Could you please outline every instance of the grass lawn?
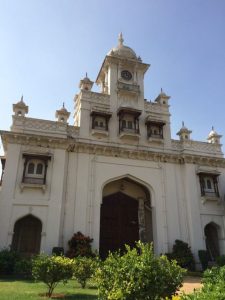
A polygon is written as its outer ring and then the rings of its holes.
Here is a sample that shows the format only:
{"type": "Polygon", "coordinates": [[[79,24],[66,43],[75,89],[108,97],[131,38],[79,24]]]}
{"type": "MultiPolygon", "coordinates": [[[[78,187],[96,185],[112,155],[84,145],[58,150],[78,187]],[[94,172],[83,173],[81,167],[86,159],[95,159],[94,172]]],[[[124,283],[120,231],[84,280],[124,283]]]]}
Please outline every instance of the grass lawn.
{"type": "MultiPolygon", "coordinates": [[[[50,299],[42,295],[47,291],[47,286],[40,282],[35,282],[31,280],[5,279],[0,279],[0,300],[43,300],[50,299]]],[[[97,290],[92,284],[88,284],[86,289],[80,288],[78,283],[74,280],[70,280],[65,286],[61,283],[56,287],[53,293],[56,297],[53,299],[57,299],[74,300],[72,299],[81,300],[98,300],[97,294],[97,290]]]]}

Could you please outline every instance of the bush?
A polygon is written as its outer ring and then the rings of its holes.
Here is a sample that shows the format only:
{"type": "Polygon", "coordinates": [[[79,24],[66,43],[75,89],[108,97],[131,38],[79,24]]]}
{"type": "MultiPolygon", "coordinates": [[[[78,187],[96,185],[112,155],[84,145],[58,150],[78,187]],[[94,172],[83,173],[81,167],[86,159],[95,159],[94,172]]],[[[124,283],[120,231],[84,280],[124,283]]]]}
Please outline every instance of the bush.
{"type": "Polygon", "coordinates": [[[64,248],[62,247],[53,247],[52,250],[52,254],[57,256],[61,256],[64,255],[64,248]]]}
{"type": "Polygon", "coordinates": [[[218,256],[216,259],[216,262],[218,266],[223,267],[221,266],[225,266],[225,255],[220,255],[222,256],[218,256]]]}
{"type": "Polygon", "coordinates": [[[205,271],[207,269],[209,260],[210,260],[209,254],[208,254],[207,250],[199,250],[198,253],[199,259],[201,263],[202,267],[202,270],[205,271]]]}
{"type": "Polygon", "coordinates": [[[191,249],[188,245],[188,244],[180,240],[175,240],[175,245],[174,243],[172,253],[166,254],[167,256],[170,260],[174,259],[177,261],[178,265],[190,271],[194,271],[195,269],[195,264],[194,257],[191,251],[191,249]]]}
{"type": "Polygon", "coordinates": [[[97,263],[97,261],[92,258],[83,257],[79,257],[74,259],[74,273],[73,273],[75,278],[81,286],[83,288],[85,288],[87,280],[91,278],[93,275],[96,269],[97,263]]]}
{"type": "Polygon", "coordinates": [[[153,255],[152,245],[139,242],[136,244],[137,248],[132,249],[128,246],[125,247],[127,251],[124,255],[120,256],[120,253],[110,253],[106,259],[98,268],[95,275],[95,280],[96,280],[99,292],[99,299],[106,300],[112,300],[123,299],[130,300],[137,299],[154,300],[172,296],[182,284],[184,270],[179,267],[175,261],[169,261],[166,256],[157,257],[153,255]]]}
{"type": "Polygon", "coordinates": [[[64,284],[72,277],[73,273],[73,262],[71,259],[61,256],[53,256],[43,255],[44,254],[37,256],[33,261],[32,274],[35,279],[43,282],[47,285],[48,289],[46,295],[50,298],[53,292],[53,291],[59,282],[63,282],[64,284]]]}
{"type": "Polygon", "coordinates": [[[27,278],[32,278],[32,260],[30,259],[21,259],[17,261],[16,261],[14,270],[14,274],[17,276],[27,278]]]}
{"type": "Polygon", "coordinates": [[[93,241],[94,240],[89,237],[84,235],[80,232],[78,232],[73,235],[73,237],[68,241],[69,249],[67,253],[67,256],[70,258],[79,257],[77,256],[86,257],[93,257],[94,255],[94,253],[92,251],[91,244],[93,241]]]}
{"type": "Polygon", "coordinates": [[[225,298],[225,265],[224,267],[218,268],[219,267],[214,267],[211,269],[206,270],[203,275],[203,281],[202,279],[203,286],[202,290],[194,292],[193,294],[189,295],[184,295],[180,298],[183,300],[224,300],[225,298]]]}
{"type": "Polygon", "coordinates": [[[18,253],[14,251],[8,249],[4,249],[0,251],[0,274],[5,275],[12,275],[14,272],[16,262],[19,261],[20,257],[18,253]]]}

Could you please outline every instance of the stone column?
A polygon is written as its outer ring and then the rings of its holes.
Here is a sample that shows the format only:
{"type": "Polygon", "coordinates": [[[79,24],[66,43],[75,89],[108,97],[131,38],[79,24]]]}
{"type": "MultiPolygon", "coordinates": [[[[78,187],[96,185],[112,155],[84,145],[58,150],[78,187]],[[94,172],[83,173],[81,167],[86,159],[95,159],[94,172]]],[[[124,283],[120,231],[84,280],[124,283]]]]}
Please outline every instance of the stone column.
{"type": "Polygon", "coordinates": [[[145,216],[144,199],[142,198],[138,198],[139,205],[138,210],[139,229],[139,238],[142,242],[146,242],[146,234],[145,230],[146,232],[145,220],[145,216]]]}

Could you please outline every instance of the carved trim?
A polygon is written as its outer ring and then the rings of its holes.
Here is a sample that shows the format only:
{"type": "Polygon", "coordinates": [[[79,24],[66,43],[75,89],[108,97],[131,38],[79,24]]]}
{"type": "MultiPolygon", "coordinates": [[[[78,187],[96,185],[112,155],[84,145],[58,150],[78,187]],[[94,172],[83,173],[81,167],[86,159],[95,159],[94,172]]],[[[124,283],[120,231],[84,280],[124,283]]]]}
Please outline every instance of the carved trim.
{"type": "Polygon", "coordinates": [[[223,157],[209,156],[200,155],[184,154],[182,150],[178,150],[173,149],[173,153],[169,152],[170,150],[165,154],[165,149],[163,150],[160,149],[154,150],[150,147],[144,146],[141,147],[137,150],[136,146],[130,146],[129,150],[125,145],[116,146],[112,143],[105,144],[97,141],[86,142],[82,142],[81,140],[70,138],[54,138],[47,136],[39,136],[3,131],[1,131],[3,143],[5,148],[7,143],[19,144],[32,146],[36,146],[49,149],[55,149],[53,148],[64,149],[70,152],[80,152],[108,156],[114,156],[139,160],[155,161],[160,162],[165,162],[181,164],[196,164],[204,166],[219,167],[225,167],[225,160],[223,157]]]}

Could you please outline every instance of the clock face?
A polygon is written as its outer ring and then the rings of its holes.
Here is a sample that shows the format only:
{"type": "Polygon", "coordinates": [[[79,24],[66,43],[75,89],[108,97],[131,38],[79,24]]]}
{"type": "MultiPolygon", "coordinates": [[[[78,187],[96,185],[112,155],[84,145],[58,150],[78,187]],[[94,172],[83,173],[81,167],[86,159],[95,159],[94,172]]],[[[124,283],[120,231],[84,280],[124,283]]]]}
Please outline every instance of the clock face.
{"type": "Polygon", "coordinates": [[[123,70],[121,73],[121,77],[126,80],[131,80],[132,78],[132,74],[127,70],[123,70]]]}

